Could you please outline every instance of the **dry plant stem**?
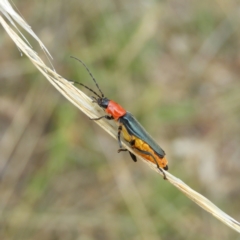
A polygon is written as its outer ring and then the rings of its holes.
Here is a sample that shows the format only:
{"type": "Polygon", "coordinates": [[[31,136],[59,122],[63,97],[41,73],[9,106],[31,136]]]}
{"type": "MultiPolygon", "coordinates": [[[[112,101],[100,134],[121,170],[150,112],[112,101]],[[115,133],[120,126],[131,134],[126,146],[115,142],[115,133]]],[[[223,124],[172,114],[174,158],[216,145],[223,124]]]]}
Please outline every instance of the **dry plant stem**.
{"type": "MultiPolygon", "coordinates": [[[[92,118],[98,117],[102,115],[102,111],[97,105],[92,102],[92,100],[72,84],[68,81],[63,78],[54,71],[47,67],[42,60],[38,57],[37,53],[32,50],[27,43],[22,40],[18,35],[9,25],[0,14],[0,22],[6,31],[15,43],[20,50],[28,57],[41,73],[47,78],[49,82],[71,102],[88,116],[92,118]]],[[[224,223],[236,231],[240,233],[240,223],[235,220],[229,216],[217,207],[211,202],[207,199],[189,187],[179,179],[175,177],[168,172],[165,172],[169,182],[176,187],[188,197],[196,203],[201,207],[210,213],[224,223]]],[[[114,138],[117,139],[117,128],[114,122],[105,120],[102,120],[95,122],[100,126],[106,131],[114,138]]],[[[138,156],[142,160],[158,173],[161,174],[161,172],[157,169],[156,165],[149,162],[145,160],[138,156]]],[[[7,10],[4,10],[4,4],[8,0],[2,0],[0,7],[0,12],[5,15],[3,10],[7,11],[9,9],[9,5],[7,10]]],[[[123,144],[128,150],[132,152],[132,151],[124,142],[123,144]]],[[[21,19],[21,26],[24,27],[23,21],[25,20],[21,19]]],[[[12,14],[13,9],[7,13],[12,14]]],[[[43,49],[45,48],[40,44],[43,49]]],[[[36,40],[40,41],[39,39],[36,40]]]]}

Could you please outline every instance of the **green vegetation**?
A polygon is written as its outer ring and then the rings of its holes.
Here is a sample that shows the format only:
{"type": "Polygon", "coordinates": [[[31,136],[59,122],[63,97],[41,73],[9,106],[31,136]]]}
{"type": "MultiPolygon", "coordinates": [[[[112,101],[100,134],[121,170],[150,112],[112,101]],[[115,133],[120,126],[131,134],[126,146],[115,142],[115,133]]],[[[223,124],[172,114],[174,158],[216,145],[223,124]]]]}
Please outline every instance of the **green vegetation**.
{"type": "MultiPolygon", "coordinates": [[[[117,101],[136,116],[167,153],[170,171],[238,220],[240,194],[239,190],[240,156],[239,146],[240,138],[240,97],[238,36],[237,27],[239,23],[237,3],[220,1],[153,1],[147,3],[143,1],[45,1],[15,0],[15,4],[24,18],[44,43],[54,58],[53,64],[57,72],[66,78],[81,82],[95,89],[94,84],[81,64],[70,58],[71,54],[84,61],[94,75],[105,95],[117,101]]],[[[0,40],[1,54],[0,59],[1,77],[0,100],[0,171],[1,175],[0,190],[0,239],[19,240],[42,240],[139,239],[186,240],[237,239],[237,234],[194,204],[140,161],[133,163],[127,153],[117,154],[118,144],[53,88],[25,57],[21,57],[17,49],[5,32],[1,29],[0,40]]],[[[37,45],[33,43],[33,47],[44,58],[43,54],[37,45]]],[[[26,34],[31,43],[31,38],[26,34]]]]}

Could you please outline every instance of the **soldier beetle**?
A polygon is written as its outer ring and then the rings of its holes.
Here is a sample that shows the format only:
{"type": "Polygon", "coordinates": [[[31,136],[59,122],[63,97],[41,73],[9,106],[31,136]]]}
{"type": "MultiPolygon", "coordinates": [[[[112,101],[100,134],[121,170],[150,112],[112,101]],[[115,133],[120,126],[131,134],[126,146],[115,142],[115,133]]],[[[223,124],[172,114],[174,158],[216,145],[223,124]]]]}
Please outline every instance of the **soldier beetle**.
{"type": "Polygon", "coordinates": [[[108,120],[115,120],[118,124],[118,132],[117,139],[118,137],[119,148],[118,152],[124,151],[128,151],[133,161],[136,162],[137,160],[136,156],[133,153],[122,147],[121,138],[121,132],[123,137],[129,144],[133,151],[137,153],[143,157],[143,158],[156,164],[158,169],[163,173],[165,179],[167,179],[165,174],[161,168],[168,171],[168,162],[165,156],[165,152],[146,131],[140,123],[136,119],[132,114],[128,112],[121,106],[117,103],[105,97],[98,84],[96,80],[86,65],[78,58],[72,57],[73,58],[81,63],[86,69],[94,82],[100,93],[100,95],[87,86],[81,83],[73,81],[73,83],[79,84],[95,94],[95,96],[92,96],[93,101],[103,108],[107,114],[98,118],[90,118],[96,121],[104,118],[108,120]]]}

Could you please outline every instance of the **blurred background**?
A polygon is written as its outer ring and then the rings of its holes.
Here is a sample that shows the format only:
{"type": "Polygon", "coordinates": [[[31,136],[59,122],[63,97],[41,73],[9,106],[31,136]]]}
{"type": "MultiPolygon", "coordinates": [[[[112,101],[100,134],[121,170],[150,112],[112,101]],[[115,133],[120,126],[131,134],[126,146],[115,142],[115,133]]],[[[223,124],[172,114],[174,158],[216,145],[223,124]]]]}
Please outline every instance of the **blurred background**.
{"type": "MultiPolygon", "coordinates": [[[[46,1],[14,0],[13,2],[23,17],[43,42],[54,58],[53,64],[57,72],[64,77],[78,81],[96,89],[85,69],[69,56],[75,56],[83,60],[93,73],[106,96],[118,102],[135,116],[166,152],[169,162],[169,171],[208,198],[224,211],[239,221],[240,217],[240,80],[239,2],[235,1],[214,0],[210,1],[171,0],[167,1],[81,1],[46,1]]],[[[134,163],[127,153],[117,154],[118,143],[56,91],[26,57],[21,54],[1,26],[0,43],[0,180],[0,239],[20,240],[123,239],[161,239],[165,240],[182,239],[240,239],[239,235],[200,208],[141,161],[134,163]]],[[[38,45],[25,33],[28,39],[40,56],[46,59],[38,45]]]]}

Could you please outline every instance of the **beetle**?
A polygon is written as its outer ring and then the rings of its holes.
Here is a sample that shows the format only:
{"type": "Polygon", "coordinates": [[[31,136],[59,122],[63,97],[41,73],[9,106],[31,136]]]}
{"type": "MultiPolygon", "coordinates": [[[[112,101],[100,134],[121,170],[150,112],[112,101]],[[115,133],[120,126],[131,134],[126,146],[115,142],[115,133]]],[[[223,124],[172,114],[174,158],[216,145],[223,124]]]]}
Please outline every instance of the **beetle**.
{"type": "Polygon", "coordinates": [[[164,179],[167,179],[162,167],[164,170],[168,170],[168,162],[165,156],[165,152],[147,132],[144,128],[136,119],[131,113],[126,111],[122,106],[112,100],[105,97],[98,84],[96,80],[86,65],[80,59],[70,56],[81,63],[85,68],[88,72],[94,82],[100,93],[100,95],[87,86],[81,83],[73,81],[72,82],[80,85],[92,92],[96,96],[92,96],[93,102],[97,103],[100,107],[104,109],[107,114],[97,118],[91,118],[91,120],[97,121],[104,118],[108,120],[115,120],[118,124],[118,132],[117,136],[119,145],[119,149],[118,152],[124,151],[128,151],[133,161],[136,162],[137,160],[136,155],[126,149],[122,147],[121,136],[122,132],[123,137],[129,144],[133,151],[137,153],[143,157],[143,158],[156,164],[157,168],[163,173],[164,179]]]}

